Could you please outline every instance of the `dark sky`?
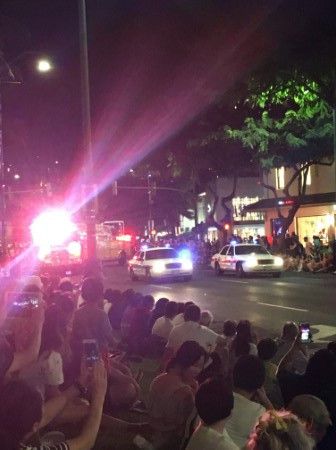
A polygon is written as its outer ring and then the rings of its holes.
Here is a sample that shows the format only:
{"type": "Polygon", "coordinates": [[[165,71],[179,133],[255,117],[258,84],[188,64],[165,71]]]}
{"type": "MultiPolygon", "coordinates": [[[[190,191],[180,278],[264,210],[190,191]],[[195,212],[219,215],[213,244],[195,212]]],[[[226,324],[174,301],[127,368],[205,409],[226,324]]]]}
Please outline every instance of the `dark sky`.
{"type": "MultiPolygon", "coordinates": [[[[97,152],[97,164],[101,164],[113,154],[118,175],[179,131],[209,106],[210,99],[222,90],[229,89],[236,81],[265,60],[282,45],[300,44],[302,48],[314,32],[335,21],[330,8],[335,2],[323,0],[257,0],[234,1],[216,0],[87,0],[88,10],[92,106],[92,121],[94,137],[94,148],[97,152]],[[139,142],[139,154],[132,158],[137,146],[129,139],[129,134],[139,142]],[[144,134],[148,140],[148,149],[141,138],[144,134]],[[172,123],[171,128],[163,126],[168,121],[172,123]],[[200,92],[200,87],[205,88],[206,94],[200,92]]],[[[25,51],[36,51],[50,55],[56,65],[53,73],[43,77],[32,72],[32,56],[23,58],[14,66],[18,76],[24,79],[23,86],[3,86],[3,100],[6,159],[25,170],[42,171],[58,159],[64,172],[81,160],[78,24],[77,0],[1,0],[1,46],[8,61],[25,51]]]]}

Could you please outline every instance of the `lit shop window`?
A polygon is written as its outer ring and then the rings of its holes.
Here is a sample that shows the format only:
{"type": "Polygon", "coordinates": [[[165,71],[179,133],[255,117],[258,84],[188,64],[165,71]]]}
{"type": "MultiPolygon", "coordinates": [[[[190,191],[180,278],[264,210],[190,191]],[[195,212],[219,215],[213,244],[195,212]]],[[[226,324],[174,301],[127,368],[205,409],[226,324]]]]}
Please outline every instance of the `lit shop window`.
{"type": "Polygon", "coordinates": [[[285,167],[275,168],[276,182],[276,188],[277,190],[282,189],[285,187],[285,167]]]}
{"type": "Polygon", "coordinates": [[[263,214],[259,212],[249,212],[243,213],[244,207],[257,202],[259,199],[259,197],[236,197],[232,199],[233,211],[233,217],[234,221],[258,221],[263,220],[263,214]]]}
{"type": "MultiPolygon", "coordinates": [[[[307,186],[310,186],[312,181],[311,176],[311,166],[309,166],[307,174],[306,183],[307,186]]],[[[306,171],[302,171],[301,182],[303,186],[304,175],[304,172],[306,171]]],[[[302,168],[305,165],[301,165],[302,168]]]]}

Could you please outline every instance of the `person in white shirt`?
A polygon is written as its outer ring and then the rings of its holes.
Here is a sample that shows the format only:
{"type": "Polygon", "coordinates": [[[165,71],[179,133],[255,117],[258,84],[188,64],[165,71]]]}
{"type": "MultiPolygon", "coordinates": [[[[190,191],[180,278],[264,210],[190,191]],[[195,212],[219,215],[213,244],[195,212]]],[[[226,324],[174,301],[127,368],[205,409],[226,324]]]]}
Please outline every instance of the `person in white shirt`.
{"type": "Polygon", "coordinates": [[[189,306],[194,304],[192,301],[184,303],[180,303],[179,302],[178,307],[180,311],[174,318],[172,322],[174,327],[182,324],[183,322],[184,324],[184,315],[185,309],[189,306]],[[181,309],[182,307],[182,311],[181,309]]]}
{"type": "Polygon", "coordinates": [[[201,385],[196,394],[195,403],[198,414],[202,422],[199,425],[191,437],[185,450],[202,450],[206,449],[219,450],[239,450],[228,434],[225,428],[226,421],[230,415],[234,404],[233,393],[225,385],[222,379],[211,379],[201,385]]]}
{"type": "Polygon", "coordinates": [[[152,330],[152,334],[161,337],[166,343],[173,328],[172,320],[176,316],[178,307],[176,302],[170,301],[165,307],[165,312],[164,316],[157,319],[154,324],[152,330]]]}
{"type": "Polygon", "coordinates": [[[244,355],[239,358],[233,370],[234,398],[234,405],[231,416],[226,423],[226,429],[229,435],[234,442],[240,449],[244,448],[251,431],[261,415],[265,412],[265,408],[272,409],[273,407],[262,388],[265,380],[265,369],[263,363],[258,357],[251,355],[244,355]]]}
{"type": "Polygon", "coordinates": [[[169,336],[166,349],[170,356],[174,355],[184,342],[189,341],[194,341],[200,344],[208,354],[212,353],[216,348],[217,342],[221,340],[220,336],[212,330],[199,324],[200,320],[201,312],[199,307],[195,305],[191,305],[186,308],[184,315],[184,323],[173,328],[169,336]]]}

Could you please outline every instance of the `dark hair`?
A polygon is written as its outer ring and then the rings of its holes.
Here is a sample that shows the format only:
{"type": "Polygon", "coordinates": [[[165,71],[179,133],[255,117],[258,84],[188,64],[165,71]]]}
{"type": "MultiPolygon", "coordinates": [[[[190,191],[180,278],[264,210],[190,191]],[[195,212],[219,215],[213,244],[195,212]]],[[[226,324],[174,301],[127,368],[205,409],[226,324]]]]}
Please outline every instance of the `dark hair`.
{"type": "Polygon", "coordinates": [[[331,341],[333,342],[329,342],[327,346],[327,349],[330,351],[336,356],[336,341],[331,341]]]}
{"type": "Polygon", "coordinates": [[[154,305],[155,301],[154,297],[151,295],[145,295],[142,299],[142,306],[147,309],[152,310],[154,305]]]}
{"type": "Polygon", "coordinates": [[[239,358],[234,367],[233,372],[233,383],[235,388],[243,389],[248,392],[253,392],[262,387],[264,383],[265,379],[265,370],[263,362],[257,357],[252,355],[244,355],[239,358]]]}
{"type": "Polygon", "coordinates": [[[113,303],[121,301],[122,296],[120,290],[114,290],[110,288],[109,288],[105,290],[104,295],[104,299],[106,299],[109,303],[113,303]]]}
{"type": "Polygon", "coordinates": [[[56,305],[59,311],[64,314],[71,314],[73,313],[75,309],[75,305],[73,299],[66,293],[60,293],[57,297],[56,301],[56,305]]]}
{"type": "Polygon", "coordinates": [[[266,338],[268,339],[263,339],[258,343],[257,347],[258,351],[258,355],[261,360],[266,361],[271,360],[276,353],[277,351],[277,346],[276,342],[272,339],[270,338],[266,338]]]}
{"type": "Polygon", "coordinates": [[[37,293],[41,293],[41,290],[37,285],[33,284],[29,284],[25,286],[24,287],[22,290],[23,293],[33,293],[33,294],[37,293]]]}
{"type": "Polygon", "coordinates": [[[73,283],[69,280],[63,280],[59,285],[59,290],[63,292],[73,292],[74,288],[74,287],[73,283]]]}
{"type": "Polygon", "coordinates": [[[81,290],[81,294],[85,302],[94,303],[101,301],[103,299],[104,289],[103,284],[101,280],[97,278],[86,278],[83,282],[81,290]]]}
{"type": "Polygon", "coordinates": [[[199,322],[200,320],[201,315],[201,311],[199,307],[193,304],[188,306],[187,306],[184,312],[184,319],[187,323],[187,321],[199,322]]]}
{"type": "Polygon", "coordinates": [[[285,337],[290,336],[294,340],[298,332],[298,327],[295,322],[291,321],[289,321],[284,324],[282,332],[282,338],[287,338],[285,337]]]}
{"type": "Polygon", "coordinates": [[[176,354],[169,362],[167,366],[167,372],[172,368],[176,367],[180,367],[182,369],[186,369],[194,365],[202,356],[206,356],[205,350],[198,343],[194,341],[185,341],[181,346],[176,353],[176,354]]]}
{"type": "Polygon", "coordinates": [[[181,302],[179,302],[177,303],[178,307],[178,314],[184,313],[185,309],[185,303],[181,302]]]}
{"type": "Polygon", "coordinates": [[[250,351],[250,344],[253,341],[251,331],[251,323],[247,320],[241,320],[237,326],[237,334],[232,343],[232,348],[236,356],[248,355],[250,351]]]}
{"type": "Polygon", "coordinates": [[[235,335],[236,333],[237,327],[237,323],[234,321],[230,320],[226,320],[223,325],[223,334],[226,336],[231,337],[235,335]]]}
{"type": "Polygon", "coordinates": [[[155,304],[155,306],[154,310],[159,313],[163,315],[166,307],[169,302],[169,299],[163,297],[159,299],[158,300],[155,304]]]}
{"type": "Polygon", "coordinates": [[[33,389],[22,381],[10,381],[9,383],[1,387],[0,396],[0,440],[2,448],[8,450],[17,449],[20,443],[27,434],[32,431],[34,424],[41,421],[42,415],[43,400],[39,392],[33,389]]]}
{"type": "Polygon", "coordinates": [[[60,351],[61,348],[64,341],[64,339],[60,329],[59,320],[59,313],[58,309],[56,305],[53,305],[47,309],[45,315],[45,320],[43,326],[41,335],[41,339],[40,354],[41,354],[45,351],[60,351]]]}
{"type": "Polygon", "coordinates": [[[316,390],[327,388],[334,385],[336,377],[336,357],[334,353],[327,349],[321,349],[312,355],[308,362],[305,374],[305,378],[308,384],[313,391],[312,394],[316,393],[316,390]]]}
{"type": "Polygon", "coordinates": [[[196,393],[195,402],[196,408],[200,417],[205,424],[209,426],[214,424],[228,417],[233,409],[234,401],[232,390],[225,386],[223,379],[219,378],[208,380],[201,385],[196,393]]]}
{"type": "Polygon", "coordinates": [[[172,319],[177,315],[178,307],[177,303],[173,301],[169,301],[171,302],[168,302],[165,308],[165,311],[164,316],[170,319],[172,319]]]}

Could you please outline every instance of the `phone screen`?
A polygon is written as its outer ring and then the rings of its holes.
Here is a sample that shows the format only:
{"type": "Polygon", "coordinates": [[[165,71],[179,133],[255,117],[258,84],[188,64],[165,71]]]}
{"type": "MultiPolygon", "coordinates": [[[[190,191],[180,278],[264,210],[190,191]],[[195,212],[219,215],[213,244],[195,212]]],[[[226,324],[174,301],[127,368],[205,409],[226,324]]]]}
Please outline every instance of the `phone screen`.
{"type": "Polygon", "coordinates": [[[300,325],[301,341],[302,343],[306,343],[310,342],[311,333],[310,332],[310,328],[309,324],[302,324],[300,325]]]}
{"type": "Polygon", "coordinates": [[[12,292],[7,294],[8,316],[13,317],[17,317],[26,318],[30,317],[33,310],[39,306],[40,300],[39,296],[34,293],[22,293],[12,292]]]}
{"type": "Polygon", "coordinates": [[[94,363],[98,361],[100,357],[100,354],[97,341],[94,339],[85,339],[87,340],[83,340],[83,351],[87,365],[91,367],[94,363]]]}

